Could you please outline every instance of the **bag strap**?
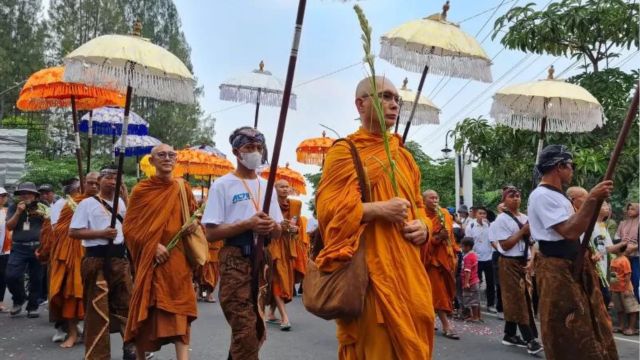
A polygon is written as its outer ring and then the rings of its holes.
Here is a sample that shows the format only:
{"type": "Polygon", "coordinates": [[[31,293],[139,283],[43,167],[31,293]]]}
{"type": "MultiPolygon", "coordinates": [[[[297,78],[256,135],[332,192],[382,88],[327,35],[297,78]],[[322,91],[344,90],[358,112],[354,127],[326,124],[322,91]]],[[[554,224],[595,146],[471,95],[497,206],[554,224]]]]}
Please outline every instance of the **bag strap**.
{"type": "Polygon", "coordinates": [[[358,151],[354,143],[350,140],[346,138],[341,138],[334,141],[333,145],[335,145],[339,142],[344,142],[348,144],[352,157],[355,167],[361,192],[361,198],[363,203],[370,202],[370,191],[367,180],[366,175],[363,164],[358,151]]]}
{"type": "MultiPolygon", "coordinates": [[[[521,240],[525,243],[525,248],[523,252],[523,256],[527,259],[528,259],[529,247],[531,244],[530,237],[526,236],[521,240]]],[[[519,229],[522,229],[524,225],[522,224],[516,216],[509,211],[505,210],[503,212],[513,219],[516,223],[518,225],[519,229]]]]}
{"type": "MultiPolygon", "coordinates": [[[[93,196],[93,198],[99,202],[109,213],[113,213],[113,208],[105,201],[97,196],[93,196]]],[[[119,213],[117,215],[116,213],[116,218],[122,225],[123,223],[123,218],[119,213]]]]}
{"type": "Polygon", "coordinates": [[[180,191],[181,205],[183,220],[186,223],[189,219],[190,218],[189,213],[187,199],[186,192],[186,188],[184,183],[184,179],[178,179],[179,187],[180,191]]]}
{"type": "Polygon", "coordinates": [[[506,214],[510,217],[515,221],[520,229],[524,226],[515,215],[513,215],[510,211],[506,211],[506,210],[502,212],[506,214]]]}

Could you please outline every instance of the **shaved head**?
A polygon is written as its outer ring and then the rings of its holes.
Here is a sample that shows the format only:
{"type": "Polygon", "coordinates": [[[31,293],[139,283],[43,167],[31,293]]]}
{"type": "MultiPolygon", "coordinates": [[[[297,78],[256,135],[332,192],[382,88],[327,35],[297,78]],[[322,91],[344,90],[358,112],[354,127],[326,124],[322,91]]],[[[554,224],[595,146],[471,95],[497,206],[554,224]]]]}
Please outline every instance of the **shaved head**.
{"type": "Polygon", "coordinates": [[[439,204],[439,196],[438,194],[435,190],[429,189],[423,193],[423,198],[426,208],[430,210],[434,211],[438,208],[439,204]]]}
{"type": "Polygon", "coordinates": [[[90,172],[86,174],[84,179],[85,183],[84,190],[86,195],[91,196],[98,194],[99,190],[99,176],[100,176],[99,172],[90,172]]]}
{"type": "Polygon", "coordinates": [[[572,203],[575,209],[578,210],[582,205],[586,199],[588,195],[588,191],[582,187],[576,186],[567,188],[566,194],[569,199],[572,203]]]}
{"type": "Polygon", "coordinates": [[[170,145],[166,144],[162,143],[163,144],[156,145],[156,146],[152,148],[151,153],[153,155],[157,154],[158,152],[165,151],[172,151],[175,149],[170,145]]]}
{"type": "Polygon", "coordinates": [[[172,146],[164,143],[156,146],[152,149],[151,154],[149,160],[150,164],[154,166],[156,170],[156,176],[167,179],[171,179],[173,170],[175,166],[177,159],[177,155],[172,146]]]}
{"type": "Polygon", "coordinates": [[[380,102],[383,119],[379,119],[379,116],[374,106],[374,92],[372,86],[372,78],[368,77],[360,81],[357,86],[355,94],[355,103],[363,127],[369,131],[377,134],[381,133],[383,128],[382,121],[387,131],[396,123],[399,111],[399,104],[401,100],[398,95],[398,91],[394,85],[389,79],[380,76],[376,76],[376,90],[380,102]]]}
{"type": "MultiPolygon", "coordinates": [[[[365,96],[371,94],[372,90],[371,77],[366,77],[359,82],[356,89],[355,96],[357,98],[365,96]]],[[[387,78],[382,76],[376,76],[376,86],[378,91],[382,91],[386,89],[393,90],[397,95],[397,89],[393,83],[387,78]]]]}
{"type": "Polygon", "coordinates": [[[275,188],[277,193],[278,198],[282,200],[286,199],[290,194],[291,192],[291,188],[289,182],[286,180],[277,180],[275,184],[275,188]]]}

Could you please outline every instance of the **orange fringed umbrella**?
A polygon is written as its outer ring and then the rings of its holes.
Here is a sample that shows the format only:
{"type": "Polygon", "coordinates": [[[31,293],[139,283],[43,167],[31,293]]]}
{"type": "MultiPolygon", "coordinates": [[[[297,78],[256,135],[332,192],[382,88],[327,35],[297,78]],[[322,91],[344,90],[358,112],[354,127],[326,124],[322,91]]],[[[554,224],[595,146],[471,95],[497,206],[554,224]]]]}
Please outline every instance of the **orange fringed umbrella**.
{"type": "Polygon", "coordinates": [[[75,83],[63,82],[64,67],[53,67],[40,70],[31,75],[22,89],[16,105],[21,111],[40,111],[55,108],[66,108],[71,107],[75,137],[75,149],[78,167],[78,175],[80,179],[81,189],[83,189],[82,159],[81,159],[77,110],[90,110],[104,106],[124,106],[125,102],[124,95],[116,91],[75,83]]]}
{"type": "MultiPolygon", "coordinates": [[[[189,149],[177,150],[177,157],[176,166],[173,173],[174,176],[179,177],[186,175],[184,174],[193,175],[220,177],[234,170],[234,166],[229,160],[213,156],[205,152],[189,149]]],[[[149,163],[149,155],[145,155],[140,162],[141,169],[148,177],[155,174],[155,168],[149,163]]]]}
{"type": "Polygon", "coordinates": [[[75,83],[68,83],[63,81],[64,68],[60,66],[40,70],[31,75],[21,90],[19,98],[17,102],[17,107],[23,111],[40,111],[52,108],[66,108],[72,106],[72,98],[75,99],[75,104],[76,110],[90,110],[104,106],[115,106],[122,107],[125,103],[125,99],[124,95],[116,91],[75,83]]]}
{"type": "MultiPolygon", "coordinates": [[[[305,179],[303,175],[289,168],[289,162],[283,167],[278,167],[276,175],[276,181],[282,180],[286,180],[297,195],[306,195],[306,184],[305,179]]],[[[268,179],[270,171],[270,168],[265,168],[260,174],[263,178],[268,179]]]]}
{"type": "Polygon", "coordinates": [[[322,136],[323,137],[306,139],[299,144],[296,150],[297,157],[297,161],[304,164],[316,165],[320,166],[323,164],[326,153],[327,153],[335,140],[332,138],[326,137],[326,132],[323,131],[322,136]]]}

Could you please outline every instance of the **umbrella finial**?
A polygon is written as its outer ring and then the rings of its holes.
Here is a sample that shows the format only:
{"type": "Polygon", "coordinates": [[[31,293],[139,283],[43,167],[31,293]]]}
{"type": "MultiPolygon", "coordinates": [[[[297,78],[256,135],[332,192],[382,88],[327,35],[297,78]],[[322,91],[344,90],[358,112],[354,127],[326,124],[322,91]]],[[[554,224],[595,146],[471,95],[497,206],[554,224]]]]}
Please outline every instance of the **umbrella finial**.
{"type": "Polygon", "coordinates": [[[142,23],[140,19],[139,18],[134,22],[133,26],[132,33],[133,36],[141,36],[142,34],[142,23]]]}
{"type": "Polygon", "coordinates": [[[259,64],[259,70],[260,72],[264,72],[264,63],[261,59],[261,62],[259,64]]]}
{"type": "Polygon", "coordinates": [[[289,166],[289,162],[288,161],[285,165],[285,166],[288,170],[289,166]]]}
{"type": "Polygon", "coordinates": [[[447,0],[445,4],[444,3],[442,10],[443,8],[442,15],[442,20],[446,20],[447,16],[447,13],[450,8],[450,2],[451,1],[447,0]]]}
{"type": "Polygon", "coordinates": [[[326,132],[327,131],[323,130],[322,135],[323,138],[327,137],[326,136],[326,132]]]}
{"type": "Polygon", "coordinates": [[[549,80],[553,80],[554,78],[554,71],[555,73],[554,67],[555,66],[551,65],[548,70],[548,74],[547,79],[549,80]]]}
{"type": "Polygon", "coordinates": [[[403,90],[407,90],[408,79],[406,76],[403,81],[403,85],[401,89],[403,90]]]}

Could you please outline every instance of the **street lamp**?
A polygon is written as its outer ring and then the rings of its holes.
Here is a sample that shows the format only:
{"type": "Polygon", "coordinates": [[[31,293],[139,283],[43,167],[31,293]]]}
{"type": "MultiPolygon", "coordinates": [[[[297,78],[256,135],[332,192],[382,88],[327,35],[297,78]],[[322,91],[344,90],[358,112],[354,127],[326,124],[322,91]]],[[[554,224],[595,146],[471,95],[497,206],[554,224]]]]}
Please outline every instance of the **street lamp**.
{"type": "Polygon", "coordinates": [[[450,130],[446,133],[445,138],[445,147],[441,150],[445,159],[448,159],[450,151],[451,153],[452,151],[453,150],[448,147],[448,138],[451,136],[448,134],[453,133],[453,130],[450,130]]]}

